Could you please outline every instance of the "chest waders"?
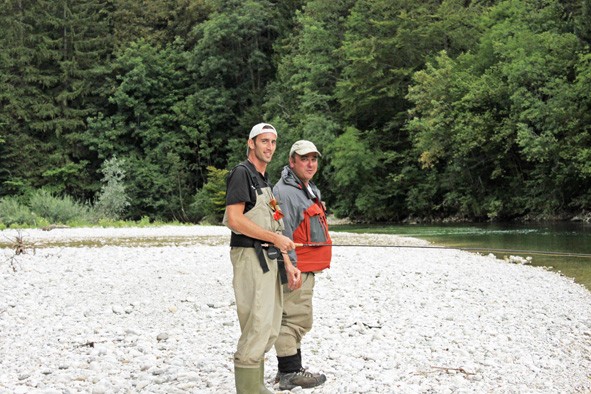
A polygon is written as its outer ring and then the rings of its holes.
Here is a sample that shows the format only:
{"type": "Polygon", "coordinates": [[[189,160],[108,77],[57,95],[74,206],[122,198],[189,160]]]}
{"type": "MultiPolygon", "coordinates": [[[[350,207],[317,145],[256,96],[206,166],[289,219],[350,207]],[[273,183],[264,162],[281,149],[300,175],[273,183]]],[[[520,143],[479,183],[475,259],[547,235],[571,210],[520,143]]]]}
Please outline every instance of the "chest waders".
{"type": "MultiPolygon", "coordinates": [[[[277,299],[281,300],[281,288],[275,275],[274,278],[276,286],[273,293],[269,287],[265,290],[258,289],[249,289],[258,293],[263,292],[267,303],[273,304],[272,298],[275,298],[273,319],[267,323],[277,326],[270,331],[259,331],[261,322],[267,321],[266,317],[261,320],[260,312],[255,312],[246,319],[241,319],[241,336],[239,340],[237,353],[235,353],[235,364],[234,369],[236,390],[237,394],[273,394],[265,387],[264,378],[264,353],[270,349],[278,334],[281,320],[282,301],[277,302],[277,299]],[[244,349],[253,347],[259,349],[252,353],[244,349]],[[261,343],[261,338],[269,335],[267,343],[261,343]],[[242,363],[236,364],[238,352],[242,363]],[[244,362],[244,356],[249,359],[248,364],[244,362]],[[252,329],[251,324],[257,326],[252,329]],[[253,360],[257,365],[252,365],[253,360]]],[[[279,233],[283,232],[283,220],[274,220],[274,213],[270,203],[274,198],[271,187],[267,185],[261,188],[261,183],[250,163],[246,162],[238,164],[247,169],[253,186],[256,190],[256,201],[254,207],[243,214],[254,223],[264,229],[279,233]]],[[[269,268],[268,260],[275,260],[270,248],[265,249],[262,245],[263,241],[252,238],[232,231],[231,235],[230,246],[238,248],[254,248],[255,254],[261,268],[263,277],[267,277],[263,282],[269,283],[271,274],[277,275],[276,267],[269,268]]],[[[240,320],[240,302],[237,294],[237,307],[240,320]]],[[[225,215],[224,222],[227,226],[227,219],[225,215]]],[[[260,300],[251,305],[258,305],[260,300]]],[[[266,316],[267,312],[262,315],[266,316]]]]}

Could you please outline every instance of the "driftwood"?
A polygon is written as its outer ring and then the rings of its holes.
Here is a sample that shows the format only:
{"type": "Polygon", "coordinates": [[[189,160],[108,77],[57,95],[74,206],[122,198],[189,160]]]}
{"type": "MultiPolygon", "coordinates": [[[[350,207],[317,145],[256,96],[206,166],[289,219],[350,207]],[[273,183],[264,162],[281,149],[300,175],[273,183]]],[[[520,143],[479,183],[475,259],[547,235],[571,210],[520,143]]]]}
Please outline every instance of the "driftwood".
{"type": "Polygon", "coordinates": [[[17,234],[14,238],[14,240],[11,239],[11,246],[14,251],[14,255],[10,256],[6,261],[10,263],[10,267],[12,268],[13,272],[16,272],[16,268],[17,263],[16,259],[17,255],[26,254],[29,249],[32,249],[35,253],[35,244],[26,242],[25,241],[20,230],[17,234]]]}

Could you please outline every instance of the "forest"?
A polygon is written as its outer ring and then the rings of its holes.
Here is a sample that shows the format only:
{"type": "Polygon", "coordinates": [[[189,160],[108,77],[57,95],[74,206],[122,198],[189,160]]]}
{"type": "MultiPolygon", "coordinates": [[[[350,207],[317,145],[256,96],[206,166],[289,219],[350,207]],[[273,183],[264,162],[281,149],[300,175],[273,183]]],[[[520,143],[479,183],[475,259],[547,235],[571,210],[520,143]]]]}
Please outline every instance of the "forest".
{"type": "Polygon", "coordinates": [[[224,208],[225,176],[245,155],[246,140],[251,126],[262,121],[272,123],[278,131],[278,148],[268,170],[272,181],[277,180],[292,143],[301,138],[313,141],[322,153],[316,181],[333,215],[363,222],[548,220],[591,214],[591,0],[111,0],[3,0],[0,9],[0,221],[6,224],[10,207],[27,207],[44,195],[75,202],[115,219],[189,222],[216,221],[224,208]]]}

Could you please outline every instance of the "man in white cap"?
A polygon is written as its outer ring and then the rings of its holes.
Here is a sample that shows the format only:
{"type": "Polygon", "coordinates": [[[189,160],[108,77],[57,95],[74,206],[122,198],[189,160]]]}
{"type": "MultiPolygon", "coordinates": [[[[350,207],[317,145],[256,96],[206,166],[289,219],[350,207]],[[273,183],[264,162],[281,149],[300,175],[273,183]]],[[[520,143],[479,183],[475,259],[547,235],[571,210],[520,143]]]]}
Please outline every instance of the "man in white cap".
{"type": "MultiPolygon", "coordinates": [[[[241,394],[273,393],[264,385],[264,354],[271,349],[278,335],[281,323],[282,307],[282,298],[281,279],[278,268],[277,255],[291,251],[295,248],[294,242],[282,234],[283,226],[282,213],[273,195],[266,168],[272,158],[276,148],[277,132],[271,124],[261,123],[254,126],[249,134],[247,154],[247,159],[236,166],[230,173],[227,180],[226,205],[224,224],[232,230],[230,244],[231,248],[230,255],[233,267],[233,284],[237,311],[241,332],[234,358],[236,393],[241,394]],[[275,247],[265,248],[269,243],[275,247]]],[[[287,261],[285,268],[289,287],[295,289],[300,282],[300,271],[287,261]]]]}
{"type": "Polygon", "coordinates": [[[311,388],[322,384],[327,380],[324,374],[308,372],[302,365],[301,341],[304,335],[311,330],[313,319],[312,300],[316,273],[330,267],[332,244],[328,229],[325,207],[321,199],[321,193],[312,180],[318,169],[318,160],[321,155],[313,143],[306,140],[299,140],[292,145],[289,156],[289,165],[285,166],[282,172],[280,181],[276,184],[273,190],[278,199],[284,215],[284,234],[290,238],[297,244],[318,244],[319,246],[305,246],[290,250],[285,258],[285,263],[293,262],[301,272],[301,285],[294,289],[287,286],[283,286],[284,298],[283,315],[279,337],[275,343],[275,348],[278,361],[278,372],[276,378],[280,390],[290,390],[296,387],[311,388]]]}

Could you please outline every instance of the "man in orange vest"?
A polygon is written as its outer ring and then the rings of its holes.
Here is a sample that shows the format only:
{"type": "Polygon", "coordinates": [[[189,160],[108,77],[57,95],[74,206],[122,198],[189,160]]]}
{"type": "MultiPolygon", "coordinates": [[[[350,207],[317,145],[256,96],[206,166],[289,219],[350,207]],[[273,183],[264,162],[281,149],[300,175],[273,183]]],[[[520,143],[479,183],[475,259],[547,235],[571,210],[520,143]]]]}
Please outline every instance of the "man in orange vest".
{"type": "Polygon", "coordinates": [[[283,256],[287,263],[292,262],[301,272],[301,286],[291,290],[288,285],[283,285],[284,305],[280,332],[275,344],[275,348],[278,360],[278,373],[276,377],[280,390],[290,390],[295,387],[310,388],[323,384],[326,380],[326,375],[319,373],[312,373],[304,369],[302,365],[301,340],[312,327],[313,318],[312,299],[316,273],[330,267],[332,247],[326,245],[332,243],[328,229],[325,206],[321,199],[321,193],[312,180],[318,169],[318,161],[321,154],[312,142],[305,140],[299,140],[292,145],[289,156],[289,165],[284,167],[280,179],[274,187],[273,191],[278,200],[284,216],[284,227],[283,234],[292,239],[295,244],[321,244],[325,246],[309,246],[296,248],[283,256]]]}

